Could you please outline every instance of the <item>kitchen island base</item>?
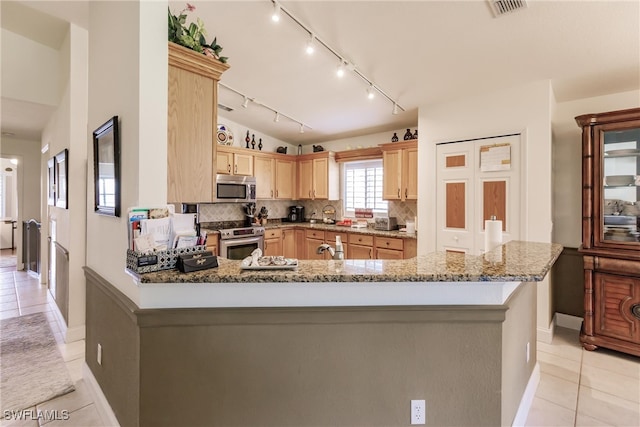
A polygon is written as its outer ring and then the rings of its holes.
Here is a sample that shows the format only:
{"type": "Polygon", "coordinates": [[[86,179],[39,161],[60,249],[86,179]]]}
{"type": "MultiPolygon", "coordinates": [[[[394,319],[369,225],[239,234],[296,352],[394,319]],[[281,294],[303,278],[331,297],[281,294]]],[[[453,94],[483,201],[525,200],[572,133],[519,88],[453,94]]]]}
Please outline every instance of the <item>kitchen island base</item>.
{"type": "Polygon", "coordinates": [[[287,426],[351,426],[358,425],[403,426],[409,424],[411,399],[426,400],[426,425],[513,425],[528,384],[536,370],[536,291],[534,283],[519,283],[501,305],[409,305],[348,307],[140,308],[92,269],[86,267],[87,289],[87,320],[86,361],[122,426],[287,426]],[[97,364],[97,344],[102,346],[102,364],[97,364]]]}

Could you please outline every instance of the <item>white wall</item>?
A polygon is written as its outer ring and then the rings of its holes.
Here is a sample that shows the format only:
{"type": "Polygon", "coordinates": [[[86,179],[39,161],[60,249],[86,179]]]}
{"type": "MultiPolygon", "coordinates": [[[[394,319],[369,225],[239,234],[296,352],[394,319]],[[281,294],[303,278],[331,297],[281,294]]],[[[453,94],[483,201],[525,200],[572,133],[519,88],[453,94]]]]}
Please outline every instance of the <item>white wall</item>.
{"type": "Polygon", "coordinates": [[[49,105],[57,105],[60,97],[60,62],[58,51],[6,30],[2,28],[2,47],[1,51],[2,65],[1,81],[3,97],[49,105]]]}
{"type": "MultiPolygon", "coordinates": [[[[432,189],[436,189],[436,143],[516,133],[523,133],[523,148],[521,192],[522,231],[520,235],[522,240],[552,242],[551,143],[551,115],[554,99],[550,82],[545,80],[531,83],[520,87],[508,88],[499,92],[453,101],[447,104],[435,106],[423,105],[419,110],[419,127],[420,131],[418,160],[420,167],[418,173],[419,190],[418,207],[418,255],[436,250],[436,195],[432,189]]],[[[552,318],[549,281],[548,277],[538,284],[538,334],[545,339],[550,336],[552,318]]]]}
{"type": "MultiPolygon", "coordinates": [[[[93,178],[89,172],[87,181],[87,265],[114,285],[134,301],[138,302],[138,292],[130,276],[125,273],[127,240],[127,209],[136,206],[166,206],[167,184],[167,112],[168,50],[166,38],[166,15],[168,5],[166,1],[151,2],[90,2],[89,19],[91,31],[89,42],[89,101],[88,134],[114,115],[120,116],[121,168],[121,199],[122,213],[120,218],[97,215],[93,211],[93,178]],[[117,49],[117,56],[104,54],[117,49]],[[118,23],[116,32],[113,26],[114,21],[118,23]]],[[[93,158],[91,145],[88,149],[89,159],[93,158]]]]}
{"type": "Polygon", "coordinates": [[[225,125],[225,127],[233,133],[234,140],[233,147],[241,148],[245,148],[246,144],[245,140],[247,131],[249,131],[249,135],[255,135],[256,146],[255,149],[257,152],[258,148],[259,138],[262,138],[263,147],[261,151],[268,152],[276,152],[277,147],[282,146],[287,147],[287,155],[297,154],[297,145],[283,141],[238,123],[229,118],[228,118],[231,113],[219,110],[217,121],[218,125],[225,125]]]}
{"type": "MultiPolygon", "coordinates": [[[[406,127],[402,129],[394,130],[353,137],[337,139],[318,143],[315,145],[321,145],[326,151],[341,151],[355,149],[375,147],[381,144],[385,144],[390,143],[395,131],[400,142],[403,141],[404,135],[407,131],[406,127]]],[[[303,152],[304,154],[312,152],[312,146],[303,146],[303,152]]],[[[410,127],[412,133],[416,131],[417,125],[410,127]]]]}
{"type": "MultiPolygon", "coordinates": [[[[86,242],[86,223],[87,125],[87,62],[88,32],[72,23],[60,50],[60,67],[66,75],[59,104],[43,131],[42,140],[42,148],[49,147],[42,157],[41,168],[42,183],[47,183],[47,160],[68,148],[68,184],[67,188],[68,198],[67,208],[47,206],[46,190],[41,193],[43,217],[48,213],[48,217],[56,222],[56,241],[69,251],[69,282],[68,321],[65,341],[73,341],[84,338],[85,310],[85,284],[83,268],[85,264],[86,242]]],[[[41,248],[43,261],[47,255],[49,228],[49,221],[45,220],[42,225],[41,248]]]]}
{"type": "Polygon", "coordinates": [[[553,241],[568,247],[578,248],[582,242],[581,228],[582,208],[582,155],[581,130],[575,122],[575,117],[583,114],[596,113],[640,107],[640,91],[625,92],[590,98],[558,103],[553,115],[553,175],[554,179],[553,192],[554,207],[553,211],[554,221],[553,241]]]}

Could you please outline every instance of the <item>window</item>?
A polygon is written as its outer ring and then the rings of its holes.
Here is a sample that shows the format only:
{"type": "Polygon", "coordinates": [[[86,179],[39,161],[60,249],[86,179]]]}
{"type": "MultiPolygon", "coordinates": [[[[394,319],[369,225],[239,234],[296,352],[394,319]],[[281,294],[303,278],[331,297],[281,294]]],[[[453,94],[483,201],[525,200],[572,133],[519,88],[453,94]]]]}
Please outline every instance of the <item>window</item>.
{"type": "Polygon", "coordinates": [[[374,214],[386,215],[388,211],[388,202],[382,199],[383,191],[383,168],[382,159],[365,161],[351,162],[345,163],[344,170],[344,216],[355,216],[355,208],[369,208],[373,209],[374,214]]]}

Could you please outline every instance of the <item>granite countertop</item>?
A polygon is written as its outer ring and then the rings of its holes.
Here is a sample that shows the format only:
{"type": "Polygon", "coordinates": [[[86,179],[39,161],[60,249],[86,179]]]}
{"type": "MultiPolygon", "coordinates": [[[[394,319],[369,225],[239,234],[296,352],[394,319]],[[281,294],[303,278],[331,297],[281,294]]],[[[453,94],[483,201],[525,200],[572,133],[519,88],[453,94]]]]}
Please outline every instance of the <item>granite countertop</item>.
{"type": "MultiPolygon", "coordinates": [[[[345,226],[340,226],[332,224],[316,223],[303,222],[301,223],[279,222],[269,222],[263,227],[267,230],[271,229],[300,228],[315,229],[319,230],[346,233],[356,233],[377,236],[401,238],[413,239],[417,239],[417,233],[409,234],[403,231],[395,230],[388,231],[380,230],[376,230],[372,228],[353,228],[345,226]]],[[[218,233],[217,229],[204,225],[202,229],[208,233],[213,234],[218,233]]]]}
{"type": "MultiPolygon", "coordinates": [[[[561,244],[518,241],[511,241],[481,256],[469,255],[458,253],[435,252],[405,260],[348,260],[340,261],[328,260],[299,260],[297,269],[290,270],[241,270],[240,261],[218,258],[219,267],[192,273],[181,273],[176,270],[166,270],[138,275],[132,272],[138,283],[266,283],[279,282],[283,283],[320,282],[481,282],[485,281],[500,282],[541,281],[562,252],[561,244]]],[[[316,228],[337,226],[315,224],[316,228]]]]}

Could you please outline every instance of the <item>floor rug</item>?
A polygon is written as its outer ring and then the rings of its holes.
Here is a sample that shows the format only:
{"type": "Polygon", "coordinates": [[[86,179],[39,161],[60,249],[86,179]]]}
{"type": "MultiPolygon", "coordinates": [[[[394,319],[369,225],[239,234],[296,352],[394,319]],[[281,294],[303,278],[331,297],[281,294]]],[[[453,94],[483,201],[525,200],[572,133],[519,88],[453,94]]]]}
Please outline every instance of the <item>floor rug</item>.
{"type": "Polygon", "coordinates": [[[29,315],[0,320],[0,408],[1,406],[0,418],[4,418],[5,411],[17,411],[29,408],[58,396],[71,392],[75,389],[59,350],[57,344],[44,313],[36,313],[29,315]]]}

